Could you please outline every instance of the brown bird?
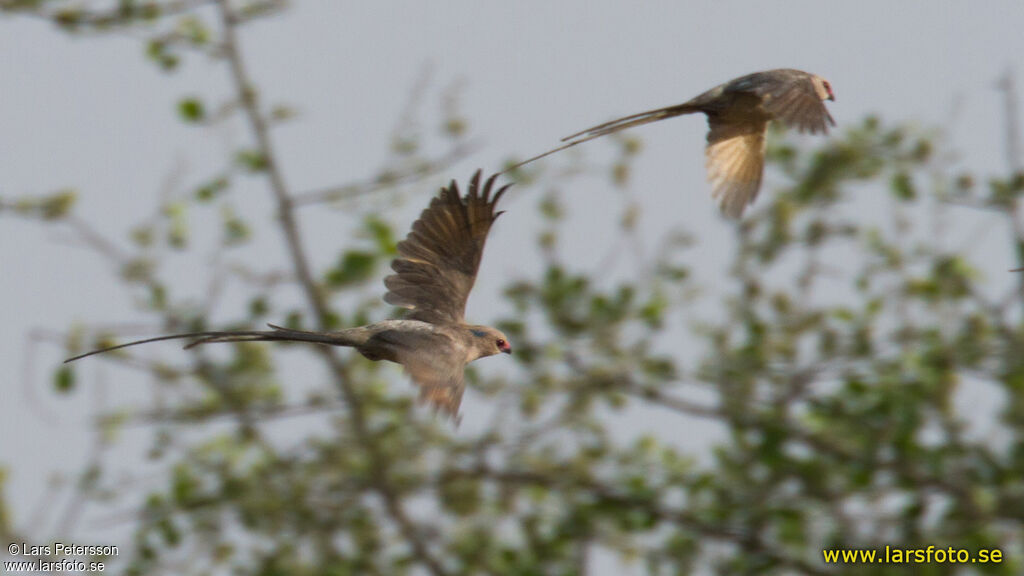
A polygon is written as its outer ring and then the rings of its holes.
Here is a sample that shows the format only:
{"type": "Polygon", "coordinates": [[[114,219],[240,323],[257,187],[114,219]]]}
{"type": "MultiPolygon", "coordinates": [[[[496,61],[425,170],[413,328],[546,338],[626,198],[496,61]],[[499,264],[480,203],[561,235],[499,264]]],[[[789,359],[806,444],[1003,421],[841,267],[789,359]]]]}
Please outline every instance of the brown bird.
{"type": "Polygon", "coordinates": [[[476,359],[502,353],[511,354],[511,347],[507,337],[495,328],[464,323],[465,306],[476,277],[489,229],[502,212],[495,212],[495,206],[510,185],[502,186],[491,196],[496,174],[480,188],[481,173],[477,170],[463,199],[454,180],[435,197],[413,225],[407,237],[397,245],[398,256],[390,263],[394,273],[383,280],[387,289],[384,301],[412,310],[404,319],[386,320],[364,326],[329,332],[308,332],[271,325],[268,331],[216,331],[176,334],[135,341],[78,355],[65,361],[69,362],[96,354],[145,343],[173,339],[194,338],[185,348],[216,342],[263,341],[294,341],[353,347],[369,360],[386,360],[401,364],[420,390],[420,398],[452,417],[457,415],[464,389],[464,366],[476,359]]]}
{"type": "Polygon", "coordinates": [[[793,69],[777,69],[742,76],[714,88],[684,103],[628,116],[604,123],[563,138],[564,145],[517,164],[507,171],[584,142],[636,126],[677,116],[699,112],[706,113],[710,129],[707,136],[706,165],[713,196],[724,213],[733,218],[739,218],[748,204],[754,202],[760,187],[763,170],[766,126],[769,121],[777,120],[802,132],[827,133],[828,124],[836,125],[822,101],[835,99],[830,83],[819,76],[793,69]]]}

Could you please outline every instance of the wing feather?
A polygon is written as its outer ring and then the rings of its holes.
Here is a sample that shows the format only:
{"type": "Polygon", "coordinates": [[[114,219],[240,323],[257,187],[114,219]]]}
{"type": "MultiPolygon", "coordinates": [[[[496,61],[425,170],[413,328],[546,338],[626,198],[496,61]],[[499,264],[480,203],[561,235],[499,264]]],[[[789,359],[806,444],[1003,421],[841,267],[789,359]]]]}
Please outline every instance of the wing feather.
{"type": "Polygon", "coordinates": [[[460,196],[458,185],[453,181],[435,197],[413,225],[409,234],[397,247],[398,257],[392,261],[393,274],[385,278],[386,293],[383,300],[391,304],[412,309],[408,318],[438,324],[462,322],[467,299],[474,283],[490,227],[501,213],[495,211],[495,206],[509,185],[493,190],[497,175],[491,177],[480,187],[481,172],[477,171],[464,198],[460,196]]]}
{"type": "Polygon", "coordinates": [[[761,98],[763,108],[775,119],[801,132],[820,133],[827,133],[829,123],[834,126],[835,122],[829,113],[824,102],[815,89],[812,75],[798,70],[783,69],[757,73],[756,81],[749,81],[744,85],[761,98]]]}
{"type": "Polygon", "coordinates": [[[726,122],[709,117],[710,128],[706,153],[707,176],[712,188],[712,196],[718,203],[723,213],[732,218],[740,218],[746,206],[753,202],[759,190],[762,178],[764,159],[764,139],[765,121],[755,122],[726,122]]]}
{"type": "Polygon", "coordinates": [[[419,389],[419,400],[429,404],[435,409],[452,418],[456,418],[465,389],[464,372],[464,366],[449,362],[439,362],[441,357],[437,355],[432,355],[428,358],[422,353],[413,358],[406,358],[403,364],[412,381],[419,389]]]}

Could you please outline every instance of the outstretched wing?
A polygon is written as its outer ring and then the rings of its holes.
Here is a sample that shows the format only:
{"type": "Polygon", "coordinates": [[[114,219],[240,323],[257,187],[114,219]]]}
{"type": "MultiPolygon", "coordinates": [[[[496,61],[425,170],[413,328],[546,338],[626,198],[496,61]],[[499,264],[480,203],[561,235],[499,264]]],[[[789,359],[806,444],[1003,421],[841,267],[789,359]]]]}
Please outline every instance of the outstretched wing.
{"type": "Polygon", "coordinates": [[[492,196],[492,191],[497,175],[490,177],[480,190],[481,171],[477,171],[473,177],[465,198],[461,198],[457,184],[453,181],[436,196],[413,225],[409,234],[397,247],[399,256],[390,264],[395,273],[385,278],[386,293],[383,299],[388,303],[413,310],[408,318],[438,324],[462,322],[467,299],[475,280],[489,229],[501,212],[495,212],[495,206],[510,185],[501,186],[492,196]]]}
{"type": "Polygon", "coordinates": [[[753,74],[730,82],[730,85],[748,84],[752,92],[761,98],[763,108],[775,119],[792,128],[797,128],[800,132],[827,133],[829,125],[836,124],[827,109],[824,102],[814,86],[814,76],[803,71],[787,69],[781,69],[753,74]]]}
{"type": "Polygon", "coordinates": [[[757,195],[761,184],[764,162],[765,128],[767,123],[763,120],[752,119],[741,121],[732,121],[728,118],[709,116],[710,130],[707,137],[706,160],[707,177],[712,186],[712,196],[718,203],[723,213],[734,219],[740,218],[746,207],[753,202],[757,195]]]}

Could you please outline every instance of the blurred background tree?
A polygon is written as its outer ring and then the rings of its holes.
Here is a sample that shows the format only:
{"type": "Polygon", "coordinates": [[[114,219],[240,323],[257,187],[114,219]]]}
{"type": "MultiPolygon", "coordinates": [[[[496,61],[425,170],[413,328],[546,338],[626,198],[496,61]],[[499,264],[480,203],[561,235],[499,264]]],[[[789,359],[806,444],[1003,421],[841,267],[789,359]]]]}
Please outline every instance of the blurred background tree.
{"type": "MultiPolygon", "coordinates": [[[[826,565],[823,548],[938,547],[1003,550],[1001,564],[913,565],[920,574],[1020,574],[1024,568],[1021,522],[1024,512],[1024,368],[1021,284],[1001,292],[985,281],[1024,263],[1024,228],[1019,214],[1024,172],[982,182],[968,173],[952,173],[944,134],[869,117],[810,147],[774,133],[768,156],[783,185],[765,190],[747,219],[736,227],[726,289],[710,290],[686,263],[695,242],[684,229],[673,230],[653,251],[636,250],[637,205],[624,193],[619,229],[608,232],[613,257],[631,258],[636,272],[620,280],[582,269],[558,250],[566,218],[582,208],[561,202],[559,190],[582,175],[597,173],[627,191],[640,142],[623,138],[613,166],[581,167],[576,157],[514,172],[515,194],[537,199],[538,235],[513,248],[535,250],[543,271],[506,286],[507,317],[476,319],[506,330],[515,346],[514,364],[491,362],[470,369],[471,409],[490,410],[486,425],[462,430],[420,408],[400,370],[366,361],[349,351],[307,346],[248,344],[201,347],[162,362],[135,348],[97,359],[154,382],[153,401],[96,416],[101,442],[73,488],[78,496],[62,535],[25,533],[0,506],[0,529],[12,540],[41,541],[70,534],[82,506],[121,511],[132,532],[115,567],[131,574],[612,574],[618,565],[648,574],[906,574],[906,565],[826,565]],[[979,211],[1005,220],[1019,261],[994,270],[954,244],[979,211]],[[128,434],[149,437],[148,481],[113,473],[101,456],[128,434]],[[865,213],[842,201],[861,190],[889,194],[886,213],[865,213]],[[625,417],[659,417],[660,433],[631,437],[618,432],[625,417]],[[715,430],[697,452],[676,442],[699,421],[715,430]],[[981,397],[998,399],[993,409],[978,408],[981,397]]],[[[439,138],[426,142],[407,113],[394,132],[391,163],[369,182],[297,192],[287,182],[272,130],[295,111],[263,100],[237,36],[251,21],[276,15],[280,0],[120,2],[105,11],[63,2],[0,0],[3,11],[47,19],[71,34],[141,29],[148,58],[170,72],[196,52],[220,61],[234,95],[218,103],[184,95],[176,109],[182,123],[242,123],[248,140],[187,194],[161,198],[157,215],[137,226],[129,244],[105,238],[103,225],[76,218],[73,191],[0,200],[3,213],[65,227],[111,263],[131,306],[153,319],[150,326],[75,325],[61,338],[68,356],[149,333],[257,327],[268,321],[318,331],[379,320],[397,312],[380,302],[382,276],[407,225],[394,222],[389,210],[409,185],[434,191],[441,179],[468,177],[446,170],[476,149],[454,97],[442,105],[439,138]],[[304,216],[338,208],[357,215],[361,225],[336,239],[337,257],[328,267],[313,264],[302,234],[304,216]],[[175,293],[165,263],[183,253],[206,259],[208,289],[202,302],[175,293]],[[259,179],[273,200],[274,216],[256,225],[238,215],[237,181],[259,179]],[[279,262],[259,255],[239,265],[259,227],[277,227],[279,262]]],[[[55,369],[56,392],[81,394],[78,364],[55,369]]],[[[410,98],[411,111],[426,89],[417,85],[410,98]]],[[[484,261],[511,247],[490,245],[484,261]]],[[[528,217],[522,204],[506,217],[528,217]]]]}

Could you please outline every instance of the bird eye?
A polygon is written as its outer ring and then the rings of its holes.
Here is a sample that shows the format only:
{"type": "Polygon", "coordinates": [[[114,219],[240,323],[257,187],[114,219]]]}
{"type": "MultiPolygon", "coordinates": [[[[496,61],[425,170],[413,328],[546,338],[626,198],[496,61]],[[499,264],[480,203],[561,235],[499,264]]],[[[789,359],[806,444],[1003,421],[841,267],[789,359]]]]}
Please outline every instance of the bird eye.
{"type": "Polygon", "coordinates": [[[503,339],[497,339],[496,343],[497,347],[501,348],[505,346],[506,344],[505,340],[503,339]]]}

